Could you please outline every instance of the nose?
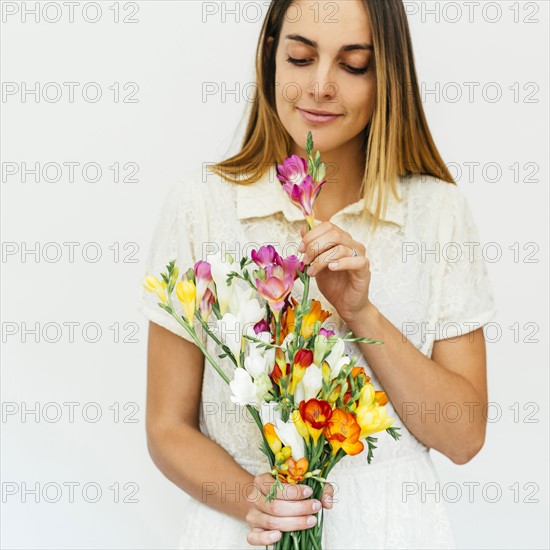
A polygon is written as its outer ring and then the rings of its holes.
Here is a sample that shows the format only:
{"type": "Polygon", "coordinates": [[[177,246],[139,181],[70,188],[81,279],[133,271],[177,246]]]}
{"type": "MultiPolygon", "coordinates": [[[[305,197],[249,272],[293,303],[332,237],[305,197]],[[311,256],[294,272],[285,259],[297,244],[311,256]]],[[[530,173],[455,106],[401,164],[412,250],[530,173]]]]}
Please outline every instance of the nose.
{"type": "Polygon", "coordinates": [[[332,67],[329,61],[319,61],[316,65],[315,70],[313,73],[313,80],[309,85],[307,91],[311,98],[312,96],[315,102],[321,102],[335,101],[338,94],[338,85],[334,78],[332,67]]]}

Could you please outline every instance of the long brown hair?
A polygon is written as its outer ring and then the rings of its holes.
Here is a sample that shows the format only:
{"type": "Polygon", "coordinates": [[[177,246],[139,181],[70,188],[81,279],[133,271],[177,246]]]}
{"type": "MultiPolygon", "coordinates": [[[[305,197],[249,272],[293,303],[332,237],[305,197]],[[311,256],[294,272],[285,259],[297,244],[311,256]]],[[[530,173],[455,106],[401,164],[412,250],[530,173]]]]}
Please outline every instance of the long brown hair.
{"type": "MultiPolygon", "coordinates": [[[[372,116],[363,133],[366,163],[361,191],[367,205],[371,204],[376,189],[378,193],[372,230],[376,229],[382,213],[386,208],[389,189],[397,199],[396,178],[419,174],[430,175],[452,184],[456,183],[437,150],[425,117],[417,77],[408,21],[402,0],[363,0],[371,19],[376,60],[377,89],[372,116]]],[[[275,58],[285,14],[294,0],[272,0],[262,27],[256,53],[256,75],[257,83],[241,151],[229,158],[209,166],[211,171],[236,184],[250,184],[258,180],[270,165],[281,164],[291,151],[292,138],[282,124],[277,113],[275,99],[275,58]],[[271,36],[273,40],[270,48],[267,41],[271,36]]]]}

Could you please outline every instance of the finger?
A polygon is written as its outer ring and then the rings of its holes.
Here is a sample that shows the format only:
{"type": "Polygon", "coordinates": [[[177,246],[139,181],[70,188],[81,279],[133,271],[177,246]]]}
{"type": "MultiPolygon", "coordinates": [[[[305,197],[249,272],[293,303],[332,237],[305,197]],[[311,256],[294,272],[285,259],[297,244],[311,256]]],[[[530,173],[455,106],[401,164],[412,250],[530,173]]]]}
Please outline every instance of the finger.
{"type": "MultiPolygon", "coordinates": [[[[302,500],[308,498],[312,495],[312,489],[306,485],[302,484],[287,484],[283,483],[281,488],[277,488],[275,498],[280,499],[296,501],[302,500]]],[[[255,477],[253,481],[253,490],[251,490],[247,498],[254,502],[258,497],[258,492],[265,496],[269,494],[272,486],[275,481],[271,473],[264,473],[255,477]]]]}
{"type": "Polygon", "coordinates": [[[257,546],[267,546],[277,541],[281,538],[282,534],[280,531],[274,530],[266,530],[259,528],[255,527],[247,534],[247,541],[250,545],[257,546]]]}
{"type": "Polygon", "coordinates": [[[320,501],[316,499],[289,500],[279,499],[275,499],[269,503],[262,494],[261,497],[254,503],[255,507],[264,513],[275,516],[285,516],[283,517],[300,516],[314,514],[320,511],[322,505],[320,501]]]}
{"type": "Polygon", "coordinates": [[[323,507],[330,509],[333,507],[334,499],[333,500],[334,494],[334,486],[330,483],[326,482],[324,486],[322,495],[321,500],[323,507]]]}
{"type": "Polygon", "coordinates": [[[328,268],[332,271],[339,271],[346,270],[357,271],[368,268],[370,264],[369,259],[363,256],[353,257],[348,256],[337,260],[328,264],[328,268]]]}
{"type": "Polygon", "coordinates": [[[338,244],[316,257],[307,270],[307,274],[311,276],[316,275],[327,268],[328,264],[330,263],[346,257],[351,257],[353,250],[351,247],[342,244],[338,244]]]}
{"type": "Polygon", "coordinates": [[[340,229],[328,222],[323,222],[302,236],[302,242],[299,244],[298,251],[305,254],[301,260],[307,263],[314,257],[316,252],[319,252],[320,246],[319,242],[318,242],[323,235],[335,229],[338,230],[340,229]]]}
{"type": "Polygon", "coordinates": [[[284,531],[304,530],[313,527],[317,522],[317,518],[313,515],[289,516],[275,516],[267,514],[255,509],[251,509],[247,515],[247,523],[252,526],[271,531],[273,530],[284,531]]]}

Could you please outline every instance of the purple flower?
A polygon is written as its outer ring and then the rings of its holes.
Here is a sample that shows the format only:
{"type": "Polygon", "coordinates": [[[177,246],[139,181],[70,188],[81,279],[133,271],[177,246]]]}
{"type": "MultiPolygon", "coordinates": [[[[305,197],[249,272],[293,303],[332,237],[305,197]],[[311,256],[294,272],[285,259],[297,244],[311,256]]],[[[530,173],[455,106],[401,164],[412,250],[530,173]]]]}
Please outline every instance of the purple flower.
{"type": "Polygon", "coordinates": [[[261,332],[269,332],[270,328],[268,323],[266,319],[262,319],[256,323],[253,328],[255,333],[257,334],[261,332]]]}
{"type": "Polygon", "coordinates": [[[301,209],[309,226],[313,228],[313,222],[314,218],[313,209],[314,202],[326,180],[316,183],[308,172],[307,162],[302,158],[293,154],[290,158],[286,158],[283,165],[278,165],[278,179],[282,182],[282,186],[292,202],[301,209]]]}
{"type": "Polygon", "coordinates": [[[262,246],[258,251],[254,250],[251,251],[251,259],[261,268],[265,268],[274,264],[280,259],[279,255],[272,244],[267,246],[262,246]]]}
{"type": "Polygon", "coordinates": [[[297,155],[293,155],[290,157],[285,159],[283,165],[278,165],[278,179],[283,183],[300,185],[308,174],[308,170],[307,161],[297,155]]]}
{"type": "Polygon", "coordinates": [[[283,268],[284,272],[293,276],[295,281],[298,276],[297,270],[304,272],[305,264],[298,259],[296,255],[292,255],[285,259],[279,258],[278,264],[283,268]]]}
{"type": "Polygon", "coordinates": [[[210,282],[212,281],[211,268],[210,263],[200,260],[194,265],[194,269],[196,289],[196,302],[199,303],[202,299],[205,293],[210,282]]]}

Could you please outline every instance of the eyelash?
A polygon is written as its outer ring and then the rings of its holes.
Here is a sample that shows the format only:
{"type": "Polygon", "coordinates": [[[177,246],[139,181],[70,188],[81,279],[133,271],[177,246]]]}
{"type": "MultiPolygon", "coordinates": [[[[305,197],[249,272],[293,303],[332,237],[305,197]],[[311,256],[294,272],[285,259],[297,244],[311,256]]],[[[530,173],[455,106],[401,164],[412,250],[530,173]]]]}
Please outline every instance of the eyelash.
{"type": "MultiPolygon", "coordinates": [[[[368,67],[361,69],[350,66],[344,64],[347,70],[352,74],[363,75],[368,72],[368,67]]],[[[288,56],[286,61],[297,66],[306,66],[304,65],[309,59],[296,59],[288,56]]]]}

